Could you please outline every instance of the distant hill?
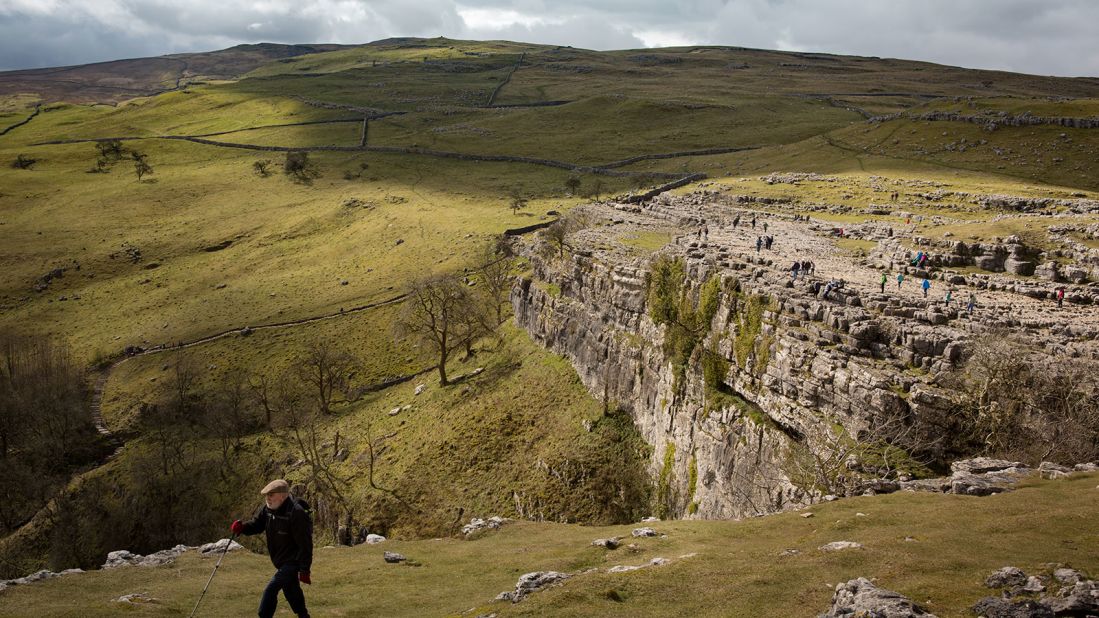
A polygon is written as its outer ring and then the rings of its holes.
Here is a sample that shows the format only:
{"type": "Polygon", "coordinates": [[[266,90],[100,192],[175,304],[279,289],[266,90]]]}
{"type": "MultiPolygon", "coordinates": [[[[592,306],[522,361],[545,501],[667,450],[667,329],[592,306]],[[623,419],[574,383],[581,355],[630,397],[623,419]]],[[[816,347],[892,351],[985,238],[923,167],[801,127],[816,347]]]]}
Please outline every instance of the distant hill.
{"type": "Polygon", "coordinates": [[[239,45],[219,51],[177,54],[146,58],[128,59],[64,67],[12,71],[0,73],[0,95],[35,94],[46,102],[63,101],[82,103],[112,103],[140,96],[146,96],[175,89],[186,83],[202,80],[219,80],[232,79],[274,60],[308,54],[342,49],[347,46],[326,44],[314,45],[289,45],[269,43],[239,45]]]}

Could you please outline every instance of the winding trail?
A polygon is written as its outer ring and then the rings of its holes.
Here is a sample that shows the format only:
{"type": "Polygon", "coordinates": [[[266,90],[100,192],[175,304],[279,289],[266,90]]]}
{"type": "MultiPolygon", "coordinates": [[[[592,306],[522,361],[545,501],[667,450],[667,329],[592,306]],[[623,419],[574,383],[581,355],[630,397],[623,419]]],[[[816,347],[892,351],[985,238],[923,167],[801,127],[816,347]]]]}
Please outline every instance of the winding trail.
{"type": "Polygon", "coordinates": [[[247,328],[248,333],[257,331],[292,327],[345,316],[403,302],[408,294],[402,294],[385,300],[358,306],[336,312],[286,321],[269,323],[230,329],[189,341],[156,345],[119,358],[95,373],[90,404],[96,427],[100,434],[109,437],[113,436],[102,416],[102,402],[105,388],[111,374],[116,368],[132,358],[179,350],[201,345],[233,335],[242,336],[247,328]]]}

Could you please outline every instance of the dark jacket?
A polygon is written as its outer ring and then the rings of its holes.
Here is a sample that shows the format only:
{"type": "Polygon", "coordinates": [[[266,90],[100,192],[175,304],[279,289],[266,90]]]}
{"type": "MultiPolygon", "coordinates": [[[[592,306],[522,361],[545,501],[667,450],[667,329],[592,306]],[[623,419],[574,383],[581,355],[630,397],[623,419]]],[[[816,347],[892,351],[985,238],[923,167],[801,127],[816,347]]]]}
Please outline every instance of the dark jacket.
{"type": "Polygon", "coordinates": [[[292,496],[288,497],[278,509],[271,510],[264,504],[257,510],[253,518],[243,523],[243,535],[253,535],[265,531],[269,554],[275,567],[279,568],[288,563],[295,563],[302,572],[310,572],[313,552],[312,537],[312,523],[308,513],[292,496]]]}

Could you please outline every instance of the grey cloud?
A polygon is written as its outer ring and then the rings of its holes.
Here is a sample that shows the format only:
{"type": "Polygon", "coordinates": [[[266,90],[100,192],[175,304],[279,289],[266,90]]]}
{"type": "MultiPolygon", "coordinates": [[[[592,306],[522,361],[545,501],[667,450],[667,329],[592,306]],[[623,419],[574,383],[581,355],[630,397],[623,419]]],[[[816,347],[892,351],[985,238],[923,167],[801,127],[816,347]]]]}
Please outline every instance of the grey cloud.
{"type": "Polygon", "coordinates": [[[94,2],[62,0],[31,6],[28,0],[4,0],[0,7],[0,69],[61,65],[183,51],[210,50],[248,41],[361,43],[392,36],[446,36],[471,39],[504,39],[602,49],[640,48],[647,41],[679,40],[691,43],[805,50],[925,60],[962,66],[1061,75],[1099,75],[1099,50],[1094,44],[1094,24],[1099,23],[1099,2],[1088,0],[891,0],[687,0],[671,3],[664,0],[205,0],[101,0],[94,2]],[[467,23],[461,15],[471,8],[494,19],[467,23]]]}

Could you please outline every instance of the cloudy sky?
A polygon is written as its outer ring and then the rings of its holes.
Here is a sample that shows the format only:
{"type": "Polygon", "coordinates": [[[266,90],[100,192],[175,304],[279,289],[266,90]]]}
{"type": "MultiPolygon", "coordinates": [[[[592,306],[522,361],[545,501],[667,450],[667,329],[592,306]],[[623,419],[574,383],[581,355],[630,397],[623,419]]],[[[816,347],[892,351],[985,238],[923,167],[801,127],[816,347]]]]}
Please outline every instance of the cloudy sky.
{"type": "Polygon", "coordinates": [[[403,0],[0,0],[0,70],[65,65],[177,52],[214,50],[245,42],[320,43],[363,43],[392,36],[441,36],[470,39],[501,39],[568,45],[600,50],[696,44],[711,44],[918,59],[963,66],[1065,76],[1099,76],[1099,0],[403,0]]]}

